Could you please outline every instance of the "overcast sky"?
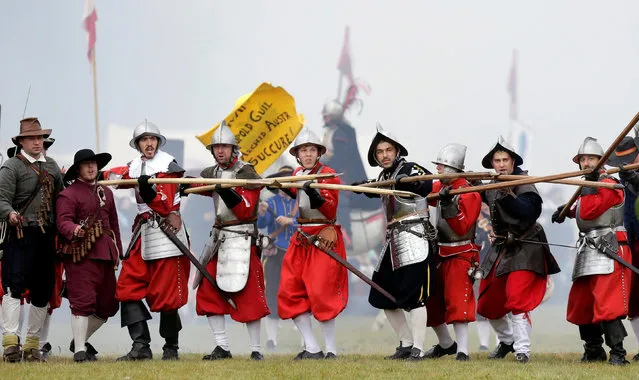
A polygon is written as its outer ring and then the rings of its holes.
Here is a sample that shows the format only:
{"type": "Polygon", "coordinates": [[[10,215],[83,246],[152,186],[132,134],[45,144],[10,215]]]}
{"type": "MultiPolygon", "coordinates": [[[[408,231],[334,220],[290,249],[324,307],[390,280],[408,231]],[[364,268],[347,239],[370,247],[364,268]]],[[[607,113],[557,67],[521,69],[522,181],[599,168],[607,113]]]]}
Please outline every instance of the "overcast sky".
{"type": "MultiPolygon", "coordinates": [[[[320,111],[324,101],[335,96],[338,74],[336,67],[346,24],[351,26],[351,47],[355,76],[364,79],[372,88],[371,96],[365,96],[362,115],[348,115],[358,132],[360,150],[364,155],[378,120],[405,143],[412,159],[432,169],[430,162],[445,143],[456,142],[468,145],[467,168],[481,170],[480,160],[500,134],[507,135],[509,127],[507,81],[514,47],[519,50],[519,118],[534,129],[534,141],[526,165],[539,175],[575,169],[571,159],[585,136],[599,137],[605,149],[638,110],[639,101],[639,2],[633,1],[381,1],[240,1],[96,0],[98,19],[97,53],[100,123],[104,131],[109,124],[132,128],[146,117],[168,133],[181,134],[188,140],[212,126],[230,111],[236,99],[266,81],[285,87],[296,99],[299,112],[305,114],[308,126],[321,134],[320,111]]],[[[50,1],[46,0],[0,1],[0,103],[2,107],[1,147],[7,147],[18,129],[29,83],[32,88],[26,116],[37,115],[57,140],[50,154],[67,157],[80,148],[95,147],[91,71],[86,55],[86,35],[82,27],[83,0],[50,1]]]]}

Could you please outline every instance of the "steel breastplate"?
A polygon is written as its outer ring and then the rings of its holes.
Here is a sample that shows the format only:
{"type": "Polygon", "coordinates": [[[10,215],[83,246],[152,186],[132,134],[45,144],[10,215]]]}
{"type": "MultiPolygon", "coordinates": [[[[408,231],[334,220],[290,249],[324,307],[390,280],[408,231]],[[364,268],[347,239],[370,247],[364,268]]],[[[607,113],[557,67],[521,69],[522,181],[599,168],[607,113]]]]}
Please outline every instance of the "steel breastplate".
{"type": "MultiPolygon", "coordinates": [[[[222,201],[218,193],[213,193],[213,197],[216,213],[216,223],[239,222],[238,218],[228,206],[222,201]]],[[[241,161],[238,160],[234,165],[226,169],[216,166],[214,173],[214,178],[229,179],[234,179],[237,177],[237,173],[242,166],[241,161]]],[[[255,208],[256,213],[258,208],[255,208]]]]}
{"type": "Polygon", "coordinates": [[[221,240],[217,253],[218,257],[216,278],[219,288],[227,292],[237,292],[241,290],[245,287],[249,273],[252,238],[248,233],[254,234],[256,228],[254,224],[243,224],[240,225],[224,227],[224,230],[219,230],[215,231],[217,239],[221,240]]]}
{"type": "Polygon", "coordinates": [[[595,244],[605,235],[613,231],[609,226],[604,228],[592,229],[588,232],[578,241],[579,247],[575,259],[572,276],[573,281],[580,277],[599,274],[611,274],[614,270],[614,260],[598,250],[595,246],[588,244],[587,238],[594,240],[595,244]]]}
{"type": "MultiPolygon", "coordinates": [[[[153,260],[184,255],[178,248],[159,227],[157,224],[149,223],[151,222],[142,224],[141,235],[141,255],[143,260],[153,260]]],[[[185,246],[189,245],[186,235],[184,223],[176,234],[179,239],[185,246]]]]}
{"type": "MultiPolygon", "coordinates": [[[[297,197],[299,197],[299,207],[298,205],[299,218],[306,219],[326,219],[328,218],[317,209],[312,209],[310,203],[310,199],[304,190],[298,187],[297,192],[297,197]]],[[[309,174],[302,170],[301,170],[296,173],[296,175],[302,175],[309,174]]]]}
{"type": "Polygon", "coordinates": [[[581,199],[577,202],[576,217],[577,226],[581,232],[587,233],[591,230],[605,228],[615,228],[623,226],[624,218],[624,207],[625,201],[618,205],[611,207],[598,217],[591,220],[584,220],[580,217],[581,199]]]}
{"type": "Polygon", "coordinates": [[[381,251],[377,266],[375,270],[378,271],[387,248],[389,249],[392,269],[395,270],[404,266],[424,261],[428,257],[430,249],[429,243],[426,237],[426,232],[424,226],[424,221],[417,216],[411,216],[404,219],[387,230],[386,239],[381,251]]]}
{"type": "MultiPolygon", "coordinates": [[[[417,209],[415,200],[411,198],[403,198],[392,195],[383,195],[381,196],[385,211],[387,222],[390,222],[394,220],[399,220],[411,216],[415,216],[417,213],[417,209]]],[[[398,165],[395,170],[388,179],[396,179],[397,176],[403,165],[398,165]]],[[[392,188],[395,189],[394,185],[392,188]]]]}
{"type": "MultiPolygon", "coordinates": [[[[437,223],[436,227],[438,232],[438,241],[442,243],[449,243],[465,241],[471,241],[474,239],[476,231],[476,222],[473,226],[467,233],[460,237],[450,226],[446,220],[442,216],[441,207],[438,201],[437,208],[437,223]]],[[[457,195],[453,201],[458,202],[458,196],[457,195]]]]}

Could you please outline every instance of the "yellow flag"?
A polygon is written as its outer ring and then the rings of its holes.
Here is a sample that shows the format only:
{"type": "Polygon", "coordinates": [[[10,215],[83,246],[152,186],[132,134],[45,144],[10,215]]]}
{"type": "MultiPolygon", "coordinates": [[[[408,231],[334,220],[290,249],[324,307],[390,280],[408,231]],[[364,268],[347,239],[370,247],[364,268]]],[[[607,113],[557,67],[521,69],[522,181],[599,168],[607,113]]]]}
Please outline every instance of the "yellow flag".
{"type": "MultiPolygon", "coordinates": [[[[302,128],[304,123],[303,115],[297,114],[294,98],[281,87],[274,87],[268,83],[263,83],[250,94],[244,95],[237,101],[234,109],[224,120],[234,134],[243,156],[243,160],[253,165],[258,174],[262,174],[287,148],[293,141],[302,128]]],[[[210,145],[214,131],[219,127],[219,123],[211,129],[197,137],[205,146],[210,145]]]]}

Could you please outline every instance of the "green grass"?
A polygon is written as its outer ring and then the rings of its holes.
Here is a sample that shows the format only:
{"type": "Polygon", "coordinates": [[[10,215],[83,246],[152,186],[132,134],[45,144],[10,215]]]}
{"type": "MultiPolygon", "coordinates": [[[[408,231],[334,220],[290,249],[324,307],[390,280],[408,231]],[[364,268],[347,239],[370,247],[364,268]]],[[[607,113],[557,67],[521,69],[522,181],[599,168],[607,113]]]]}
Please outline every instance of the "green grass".
{"type": "Polygon", "coordinates": [[[177,362],[165,362],[158,360],[146,362],[122,363],[113,361],[114,358],[103,358],[100,362],[76,364],[69,358],[55,357],[45,364],[23,363],[16,364],[0,363],[0,373],[3,379],[76,379],[80,378],[101,379],[193,379],[224,378],[228,379],[317,378],[353,379],[372,378],[418,379],[423,378],[474,379],[488,379],[497,378],[520,379],[540,378],[545,379],[568,379],[587,378],[607,379],[632,378],[636,376],[639,364],[632,364],[623,368],[602,364],[578,364],[580,355],[576,353],[560,354],[535,354],[531,362],[524,365],[516,363],[512,355],[501,361],[488,360],[485,353],[479,354],[474,353],[471,362],[458,363],[451,357],[414,363],[383,360],[382,355],[344,355],[335,361],[312,361],[294,362],[290,355],[268,356],[264,362],[252,362],[245,356],[239,356],[234,359],[216,362],[203,362],[200,355],[193,354],[185,355],[177,362]]]}

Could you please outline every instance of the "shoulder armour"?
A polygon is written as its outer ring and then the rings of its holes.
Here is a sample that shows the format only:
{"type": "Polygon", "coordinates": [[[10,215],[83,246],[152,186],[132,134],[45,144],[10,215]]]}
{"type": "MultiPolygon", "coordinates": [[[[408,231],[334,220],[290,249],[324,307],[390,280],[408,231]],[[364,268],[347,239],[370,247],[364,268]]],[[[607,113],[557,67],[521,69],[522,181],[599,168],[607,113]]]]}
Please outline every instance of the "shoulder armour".
{"type": "Polygon", "coordinates": [[[211,166],[206,168],[201,171],[200,176],[204,178],[214,178],[214,173],[216,166],[211,166]]]}
{"type": "Polygon", "coordinates": [[[182,173],[186,171],[181,167],[179,165],[176,160],[173,160],[173,161],[169,163],[167,173],[182,173]]]}

